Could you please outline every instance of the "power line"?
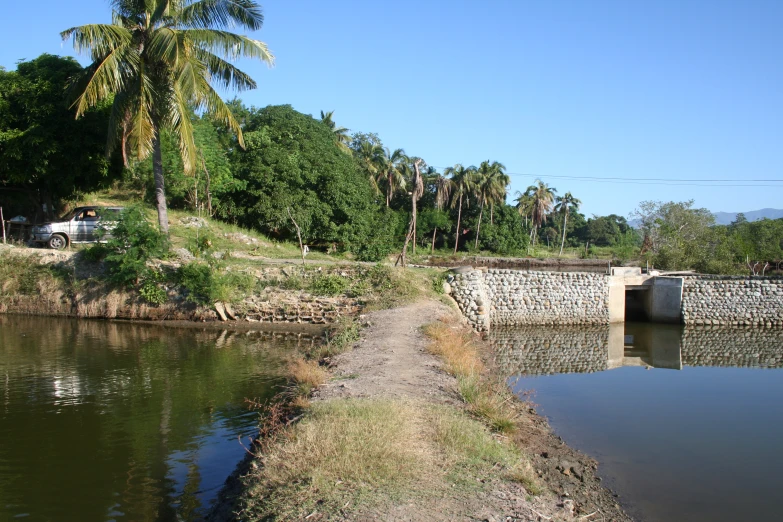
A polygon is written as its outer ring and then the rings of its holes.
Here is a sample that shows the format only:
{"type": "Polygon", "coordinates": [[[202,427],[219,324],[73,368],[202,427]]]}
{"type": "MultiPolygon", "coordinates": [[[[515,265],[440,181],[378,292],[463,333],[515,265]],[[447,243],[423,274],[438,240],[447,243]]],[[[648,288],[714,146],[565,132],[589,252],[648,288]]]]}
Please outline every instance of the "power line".
{"type": "MultiPolygon", "coordinates": [[[[508,176],[523,177],[538,179],[550,178],[553,179],[564,179],[576,181],[586,181],[606,183],[650,185],[689,186],[716,186],[715,183],[720,183],[719,187],[783,187],[774,183],[783,183],[783,179],[682,179],[660,178],[638,178],[616,177],[584,176],[550,175],[540,175],[506,172],[508,176]]],[[[445,167],[434,167],[441,170],[445,167]]]]}

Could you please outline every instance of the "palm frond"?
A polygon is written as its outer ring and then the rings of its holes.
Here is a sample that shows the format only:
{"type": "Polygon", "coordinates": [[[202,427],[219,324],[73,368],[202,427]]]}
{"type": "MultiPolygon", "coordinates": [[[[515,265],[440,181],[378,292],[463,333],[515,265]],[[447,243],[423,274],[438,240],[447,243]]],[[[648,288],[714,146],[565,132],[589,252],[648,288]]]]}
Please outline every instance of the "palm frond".
{"type": "Polygon", "coordinates": [[[257,87],[257,83],[247,74],[229,62],[203,49],[195,48],[193,51],[195,56],[205,64],[212,80],[217,81],[222,87],[234,89],[238,91],[243,91],[253,89],[257,87]]]}
{"type": "Polygon", "coordinates": [[[89,51],[94,59],[107,55],[117,49],[130,43],[132,38],[132,33],[126,28],[111,24],[89,24],[84,26],[73,27],[61,32],[60,35],[64,41],[72,38],[74,47],[77,53],[81,53],[85,51],[89,51]]]}
{"type": "Polygon", "coordinates": [[[178,17],[181,24],[192,27],[206,28],[213,27],[232,28],[238,26],[255,31],[262,27],[264,19],[263,12],[256,2],[251,0],[199,0],[183,8],[178,17]]]}
{"type": "Polygon", "coordinates": [[[227,59],[235,59],[241,57],[259,59],[265,62],[270,66],[274,65],[275,58],[265,43],[260,41],[226,31],[210,29],[184,29],[183,33],[196,44],[202,48],[227,59]]]}
{"type": "Polygon", "coordinates": [[[83,115],[87,110],[113,94],[122,91],[126,86],[127,81],[139,66],[139,56],[136,51],[128,46],[124,46],[110,52],[100,60],[87,67],[83,75],[73,83],[73,89],[82,93],[76,97],[72,107],[76,106],[76,117],[83,115]]]}

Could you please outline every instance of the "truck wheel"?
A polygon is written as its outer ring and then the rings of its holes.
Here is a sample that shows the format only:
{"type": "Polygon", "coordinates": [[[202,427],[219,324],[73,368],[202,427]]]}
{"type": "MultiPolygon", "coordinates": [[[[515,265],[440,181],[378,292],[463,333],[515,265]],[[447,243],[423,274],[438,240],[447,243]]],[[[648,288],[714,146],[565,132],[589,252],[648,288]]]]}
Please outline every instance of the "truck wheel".
{"type": "Polygon", "coordinates": [[[53,249],[60,250],[64,248],[67,244],[67,241],[65,237],[61,235],[56,234],[52,235],[48,241],[48,246],[53,249]]]}

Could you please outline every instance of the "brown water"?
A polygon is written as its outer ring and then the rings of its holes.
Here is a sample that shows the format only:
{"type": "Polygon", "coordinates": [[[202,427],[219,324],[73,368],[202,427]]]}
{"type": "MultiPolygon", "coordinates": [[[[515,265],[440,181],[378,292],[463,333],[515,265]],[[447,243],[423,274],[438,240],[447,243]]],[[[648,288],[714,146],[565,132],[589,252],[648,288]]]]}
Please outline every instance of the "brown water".
{"type": "Polygon", "coordinates": [[[194,520],[205,513],[228,475],[245,454],[237,438],[254,435],[259,415],[246,409],[244,398],[270,398],[278,385],[283,352],[306,340],[262,333],[168,328],[81,320],[0,316],[0,520],[19,519],[42,521],[171,520],[194,520]]]}
{"type": "Polygon", "coordinates": [[[777,501],[783,481],[783,330],[698,329],[646,324],[628,324],[619,328],[561,328],[541,327],[512,330],[496,329],[491,335],[497,347],[499,360],[516,393],[534,390],[533,400],[566,442],[598,459],[600,474],[630,512],[642,520],[657,522],[685,521],[704,522],[775,520],[783,518],[777,501]]]}

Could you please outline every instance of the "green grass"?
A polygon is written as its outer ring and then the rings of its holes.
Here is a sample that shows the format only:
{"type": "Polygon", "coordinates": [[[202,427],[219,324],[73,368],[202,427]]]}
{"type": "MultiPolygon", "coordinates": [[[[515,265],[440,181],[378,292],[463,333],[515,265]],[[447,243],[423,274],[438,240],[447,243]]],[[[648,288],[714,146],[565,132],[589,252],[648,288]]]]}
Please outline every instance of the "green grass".
{"type": "Polygon", "coordinates": [[[394,501],[427,501],[456,493],[474,495],[498,478],[531,484],[530,493],[535,482],[534,473],[527,459],[514,444],[497,438],[478,421],[449,406],[435,406],[397,400],[345,399],[314,403],[300,422],[277,433],[276,439],[266,444],[258,466],[246,477],[240,519],[299,520],[315,512],[324,520],[337,515],[350,505],[349,511],[365,506],[380,509],[394,501]]]}

